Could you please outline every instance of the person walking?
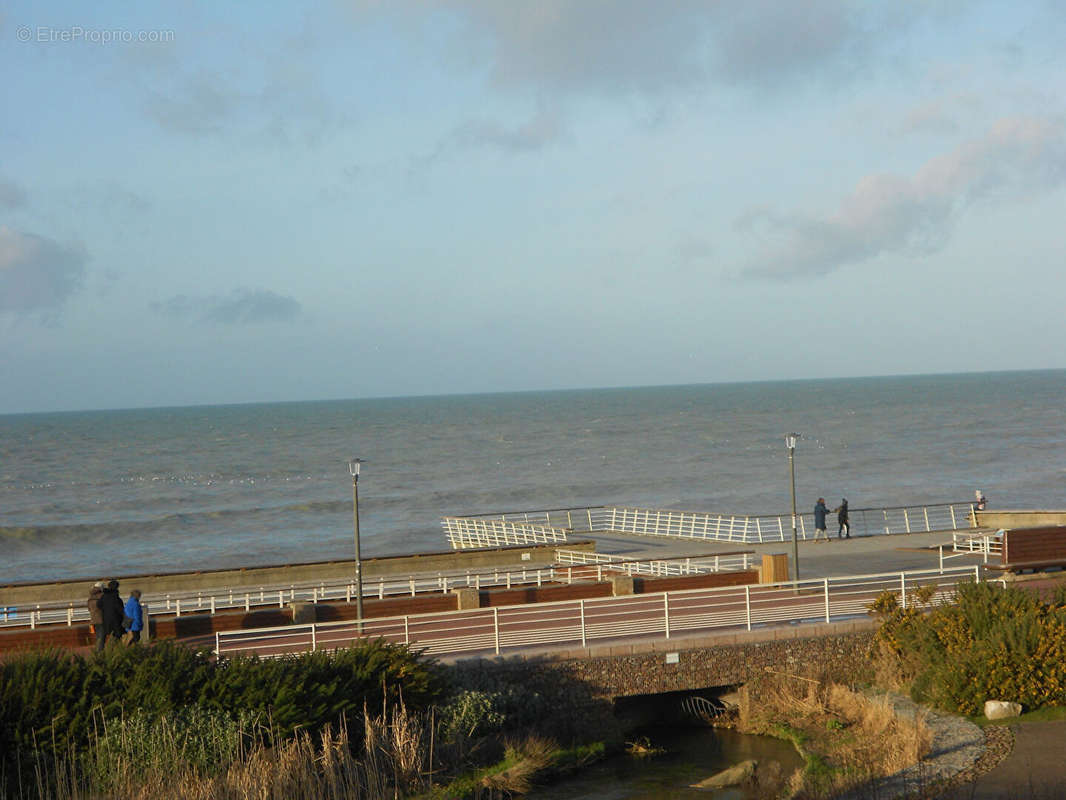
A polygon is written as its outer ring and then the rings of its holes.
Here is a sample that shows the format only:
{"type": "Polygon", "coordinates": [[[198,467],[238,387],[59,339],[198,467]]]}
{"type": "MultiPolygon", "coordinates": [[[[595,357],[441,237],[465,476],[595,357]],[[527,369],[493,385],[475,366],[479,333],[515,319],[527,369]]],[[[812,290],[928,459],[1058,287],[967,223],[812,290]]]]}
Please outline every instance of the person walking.
{"type": "Polygon", "coordinates": [[[826,518],[828,511],[823,497],[819,497],[813,511],[815,532],[814,541],[819,541],[819,536],[823,537],[824,541],[828,543],[829,540],[827,532],[826,518]]]}
{"type": "Polygon", "coordinates": [[[835,510],[837,514],[838,528],[838,539],[841,539],[841,533],[845,533],[844,538],[850,539],[850,527],[848,507],[848,502],[846,498],[842,498],[841,504],[835,510]]]}
{"type": "Polygon", "coordinates": [[[107,633],[103,623],[103,615],[99,602],[103,594],[104,585],[100,580],[91,587],[87,601],[87,606],[90,618],[90,626],[95,638],[95,651],[103,650],[107,633]]]}
{"type": "Polygon", "coordinates": [[[131,644],[139,642],[144,621],[143,616],[143,608],[140,602],[141,591],[136,589],[130,592],[130,595],[125,604],[124,609],[125,617],[129,620],[127,628],[130,635],[129,641],[131,644]]]}
{"type": "Polygon", "coordinates": [[[120,640],[123,634],[124,606],[118,591],[119,584],[118,580],[111,580],[103,590],[99,603],[102,616],[102,624],[106,635],[116,640],[120,640]]]}

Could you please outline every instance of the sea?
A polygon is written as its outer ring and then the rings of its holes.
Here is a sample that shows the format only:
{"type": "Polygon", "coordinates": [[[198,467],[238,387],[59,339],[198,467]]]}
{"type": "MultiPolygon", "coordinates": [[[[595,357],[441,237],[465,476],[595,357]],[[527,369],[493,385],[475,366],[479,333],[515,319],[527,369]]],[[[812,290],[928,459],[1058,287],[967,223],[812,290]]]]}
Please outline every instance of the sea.
{"type": "Polygon", "coordinates": [[[971,500],[980,488],[993,508],[1066,508],[1066,370],[743,383],[0,415],[0,584],[306,562],[352,557],[353,498],[348,458],[365,458],[358,485],[363,557],[447,550],[439,519],[446,515],[615,504],[740,515],[786,513],[791,503],[785,433],[800,433],[794,464],[798,502],[807,511],[821,495],[831,507],[846,496],[852,509],[971,500]]]}

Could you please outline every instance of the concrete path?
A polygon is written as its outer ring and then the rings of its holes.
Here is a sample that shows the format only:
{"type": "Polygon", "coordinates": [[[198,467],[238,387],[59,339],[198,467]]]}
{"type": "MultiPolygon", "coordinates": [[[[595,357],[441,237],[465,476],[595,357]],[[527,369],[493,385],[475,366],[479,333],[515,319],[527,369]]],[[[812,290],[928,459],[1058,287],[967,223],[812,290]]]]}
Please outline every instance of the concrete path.
{"type": "Polygon", "coordinates": [[[1011,726],[1015,738],[1013,750],[1004,761],[988,772],[978,777],[974,783],[964,785],[942,796],[945,800],[1049,800],[1066,797],[1066,721],[1018,723],[1011,726]]]}
{"type": "MultiPolygon", "coordinates": [[[[919,569],[935,569],[939,567],[938,545],[945,545],[945,555],[951,549],[952,532],[857,536],[839,541],[834,535],[829,542],[799,541],[800,578],[813,578],[880,573],[919,569]]],[[[654,539],[650,537],[593,534],[586,537],[595,540],[599,552],[623,555],[628,558],[660,558],[744,551],[753,551],[759,556],[766,553],[786,553],[791,563],[792,541],[753,545],[673,539],[654,539]]],[[[964,555],[947,560],[944,564],[954,566],[981,564],[981,557],[974,555],[964,555]]]]}

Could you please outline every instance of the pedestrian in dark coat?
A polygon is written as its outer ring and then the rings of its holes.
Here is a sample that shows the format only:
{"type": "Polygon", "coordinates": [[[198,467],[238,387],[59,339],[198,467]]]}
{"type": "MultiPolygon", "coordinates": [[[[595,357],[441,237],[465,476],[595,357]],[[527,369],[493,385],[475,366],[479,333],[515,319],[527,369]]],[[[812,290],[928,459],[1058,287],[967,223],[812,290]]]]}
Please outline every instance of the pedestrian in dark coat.
{"type": "Polygon", "coordinates": [[[838,524],[838,539],[841,538],[841,532],[847,533],[844,538],[850,538],[850,527],[848,506],[848,502],[846,498],[842,498],[841,504],[836,509],[838,524]]]}
{"type": "Polygon", "coordinates": [[[815,535],[814,540],[816,543],[821,535],[827,543],[829,541],[826,526],[826,516],[828,512],[824,499],[820,497],[814,507],[814,519],[815,535]]]}
{"type": "Polygon", "coordinates": [[[124,606],[118,591],[119,584],[118,580],[110,580],[103,592],[98,604],[102,614],[102,623],[107,636],[120,640],[124,632],[123,626],[124,606]]]}
{"type": "Polygon", "coordinates": [[[107,633],[103,624],[103,617],[99,602],[103,594],[104,584],[98,581],[91,587],[87,602],[87,606],[90,618],[91,626],[92,630],[95,635],[95,649],[99,651],[103,649],[107,633]]]}

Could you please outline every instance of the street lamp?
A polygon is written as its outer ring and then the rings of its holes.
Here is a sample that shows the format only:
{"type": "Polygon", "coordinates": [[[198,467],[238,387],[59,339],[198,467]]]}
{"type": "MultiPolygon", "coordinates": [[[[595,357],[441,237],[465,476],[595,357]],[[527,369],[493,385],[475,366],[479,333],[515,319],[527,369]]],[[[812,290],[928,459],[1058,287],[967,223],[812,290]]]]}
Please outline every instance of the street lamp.
{"type": "Polygon", "coordinates": [[[365,463],[363,459],[355,458],[348,461],[353,487],[353,513],[355,557],[355,564],[357,612],[357,619],[361,622],[363,618],[363,604],[362,569],[360,547],[359,511],[358,496],[358,480],[361,463],[365,463]]]}
{"type": "Polygon", "coordinates": [[[792,516],[793,576],[794,588],[798,589],[799,573],[796,497],[795,484],[794,454],[799,434],[795,433],[789,433],[784,436],[788,452],[791,486],[792,516]]]}

